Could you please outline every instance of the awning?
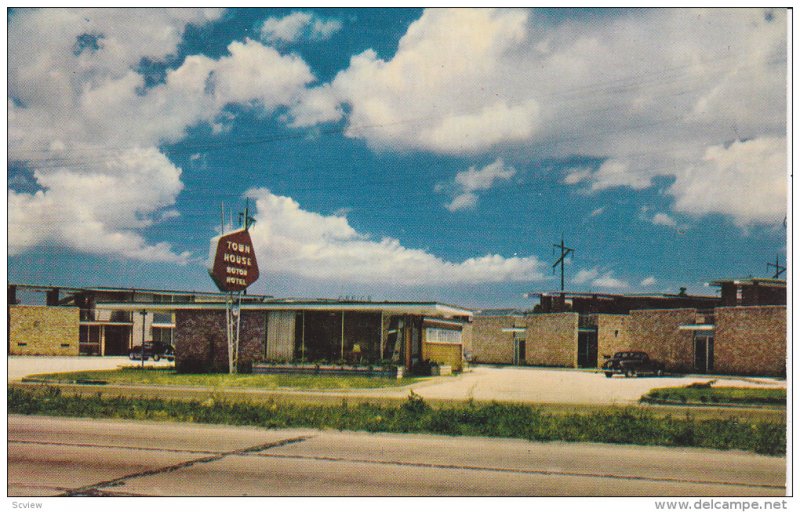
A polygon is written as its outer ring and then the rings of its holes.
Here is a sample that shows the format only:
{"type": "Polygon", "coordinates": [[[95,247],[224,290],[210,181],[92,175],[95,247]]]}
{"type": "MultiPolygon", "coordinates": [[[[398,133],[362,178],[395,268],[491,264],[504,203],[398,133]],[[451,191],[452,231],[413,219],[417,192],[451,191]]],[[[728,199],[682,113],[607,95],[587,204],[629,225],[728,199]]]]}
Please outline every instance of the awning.
{"type": "Polygon", "coordinates": [[[527,328],[521,327],[510,327],[506,328],[501,328],[501,332],[521,333],[525,333],[527,330],[527,328]]]}
{"type": "Polygon", "coordinates": [[[690,331],[715,331],[715,325],[711,324],[686,324],[679,326],[679,330],[690,331]]]}

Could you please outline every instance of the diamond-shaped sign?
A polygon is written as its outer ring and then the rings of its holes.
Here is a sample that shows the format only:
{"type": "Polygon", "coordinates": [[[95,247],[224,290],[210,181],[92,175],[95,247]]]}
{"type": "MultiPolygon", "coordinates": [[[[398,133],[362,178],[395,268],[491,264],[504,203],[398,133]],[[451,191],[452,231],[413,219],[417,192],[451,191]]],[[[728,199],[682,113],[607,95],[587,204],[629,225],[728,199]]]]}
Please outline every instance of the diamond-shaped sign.
{"type": "Polygon", "coordinates": [[[208,271],[219,290],[231,292],[244,290],[255,282],[259,277],[258,266],[252,242],[249,233],[246,229],[241,229],[211,239],[208,271]]]}

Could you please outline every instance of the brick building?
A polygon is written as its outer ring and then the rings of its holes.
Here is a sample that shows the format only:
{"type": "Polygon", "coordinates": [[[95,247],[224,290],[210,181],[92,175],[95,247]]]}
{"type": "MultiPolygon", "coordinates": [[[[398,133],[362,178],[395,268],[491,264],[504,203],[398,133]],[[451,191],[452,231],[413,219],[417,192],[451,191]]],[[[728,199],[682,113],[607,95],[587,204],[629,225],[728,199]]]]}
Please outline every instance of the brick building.
{"type": "MultiPolygon", "coordinates": [[[[567,292],[530,294],[542,298],[534,312],[506,315],[475,315],[470,350],[473,362],[481,363],[596,368],[617,351],[642,350],[665,363],[669,371],[783,376],[786,372],[786,306],[774,302],[785,301],[785,281],[773,280],[737,280],[739,303],[727,308],[725,291],[722,297],[675,295],[623,295],[567,292]]],[[[727,290],[724,280],[711,283],[727,290]]]]}
{"type": "MultiPolygon", "coordinates": [[[[225,300],[225,294],[187,291],[135,289],[100,287],[75,288],[10,283],[7,287],[8,341],[8,354],[17,355],[128,355],[133,347],[145,341],[158,341],[172,344],[175,325],[174,310],[168,308],[155,311],[144,308],[140,304],[203,303],[219,303],[225,300]],[[121,310],[98,308],[98,304],[111,302],[136,306],[121,310]]],[[[260,301],[268,297],[248,296],[246,301],[260,301]]]]}
{"type": "Polygon", "coordinates": [[[745,279],[723,279],[714,281],[708,284],[721,288],[721,302],[723,306],[746,306],[769,305],[787,305],[786,288],[786,281],[778,279],[758,278],[749,278],[745,279]]]}
{"type": "MultiPolygon", "coordinates": [[[[463,347],[462,331],[472,315],[471,311],[449,305],[415,302],[366,302],[362,301],[266,299],[262,301],[242,303],[240,309],[239,366],[245,369],[254,362],[265,361],[343,361],[351,363],[374,363],[392,361],[409,369],[418,362],[424,360],[451,365],[456,372],[462,369],[463,347]]],[[[152,312],[175,311],[175,326],[176,368],[180,371],[228,371],[226,304],[196,303],[146,304],[104,303],[97,308],[112,310],[133,310],[143,307],[152,312]]]]}
{"type": "Polygon", "coordinates": [[[9,308],[9,333],[14,333],[9,339],[9,354],[20,355],[77,356],[79,352],[79,309],[75,307],[56,307],[28,305],[9,308]]]}

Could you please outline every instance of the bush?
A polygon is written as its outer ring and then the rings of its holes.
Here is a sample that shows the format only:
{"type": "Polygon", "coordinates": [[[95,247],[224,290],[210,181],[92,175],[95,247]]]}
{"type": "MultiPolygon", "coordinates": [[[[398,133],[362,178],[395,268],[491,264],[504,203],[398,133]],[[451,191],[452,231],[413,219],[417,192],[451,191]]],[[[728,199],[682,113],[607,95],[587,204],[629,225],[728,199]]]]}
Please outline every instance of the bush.
{"type": "Polygon", "coordinates": [[[237,365],[237,369],[238,373],[245,374],[252,374],[253,370],[253,361],[240,361],[237,365]]]}
{"type": "Polygon", "coordinates": [[[426,403],[422,397],[417,394],[412,389],[406,401],[401,405],[403,412],[414,415],[421,415],[430,410],[430,406],[426,403]]]}
{"type": "Polygon", "coordinates": [[[438,367],[438,364],[430,361],[431,360],[422,360],[413,364],[411,370],[411,375],[422,376],[431,376],[433,372],[433,368],[438,367]]]}

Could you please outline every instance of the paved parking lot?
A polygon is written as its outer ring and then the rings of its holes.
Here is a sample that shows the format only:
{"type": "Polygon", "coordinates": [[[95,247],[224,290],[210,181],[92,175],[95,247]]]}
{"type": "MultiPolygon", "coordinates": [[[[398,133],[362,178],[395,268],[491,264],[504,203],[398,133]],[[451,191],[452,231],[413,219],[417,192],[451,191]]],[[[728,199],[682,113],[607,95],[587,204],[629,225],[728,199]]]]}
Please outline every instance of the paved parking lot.
{"type": "MultiPolygon", "coordinates": [[[[452,400],[509,401],[529,403],[592,404],[635,404],[641,396],[653,388],[675,386],[683,386],[696,382],[716,381],[717,386],[786,387],[786,380],[763,378],[737,378],[697,375],[685,376],[645,377],[630,379],[622,377],[607,378],[601,373],[583,370],[522,367],[501,367],[477,366],[460,375],[428,379],[410,386],[395,388],[318,391],[284,391],[288,393],[350,397],[386,397],[405,398],[411,389],[426,399],[452,400]]],[[[8,357],[8,380],[18,380],[27,375],[63,371],[112,369],[117,367],[142,364],[130,360],[126,357],[8,357]]],[[[172,363],[146,361],[146,366],[170,367],[172,363]]]]}
{"type": "Polygon", "coordinates": [[[735,379],[716,376],[677,376],[628,378],[620,377],[607,378],[601,373],[583,370],[506,367],[475,367],[469,372],[457,377],[421,386],[413,390],[424,397],[432,399],[487,400],[500,400],[537,403],[614,404],[636,403],[643,394],[654,388],[686,385],[696,382],[706,382],[717,379],[717,385],[785,387],[785,382],[774,379],[735,379]]]}

